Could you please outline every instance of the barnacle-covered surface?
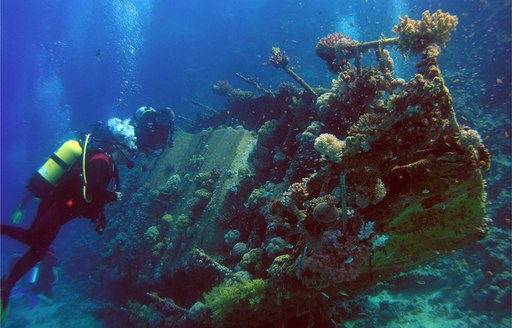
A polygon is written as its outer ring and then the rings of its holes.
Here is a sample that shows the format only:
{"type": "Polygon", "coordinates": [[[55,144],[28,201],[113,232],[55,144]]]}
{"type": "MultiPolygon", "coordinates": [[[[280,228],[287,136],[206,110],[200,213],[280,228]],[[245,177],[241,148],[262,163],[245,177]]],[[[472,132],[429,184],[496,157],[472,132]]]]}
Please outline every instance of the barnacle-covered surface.
{"type": "MultiPolygon", "coordinates": [[[[422,22],[405,19],[398,26],[400,51],[420,54],[416,76],[407,81],[394,76],[394,66],[388,52],[380,46],[364,56],[375,56],[374,67],[358,67],[333,47],[341,41],[353,45],[357,42],[333,33],[320,41],[316,51],[338,74],[331,87],[308,93],[283,84],[274,94],[260,96],[234,89],[225,81],[217,82],[213,90],[227,98],[227,110],[198,118],[197,123],[204,130],[196,133],[178,132],[176,147],[145,159],[125,184],[125,200],[117,206],[101,250],[102,265],[90,270],[94,276],[107,279],[110,288],[124,290],[116,295],[130,324],[138,326],[228,327],[251,326],[292,326],[299,322],[321,327],[345,320],[345,311],[359,294],[398,274],[483,238],[487,232],[483,172],[490,168],[490,157],[478,133],[457,123],[450,93],[445,84],[437,59],[456,23],[454,16],[437,12],[433,15],[425,14],[422,22]],[[428,39],[410,34],[408,25],[429,31],[437,21],[441,29],[424,35],[440,35],[428,39]]],[[[273,61],[285,53],[275,47],[272,55],[273,61]]],[[[282,68],[287,65],[281,61],[275,66],[282,68]]]]}

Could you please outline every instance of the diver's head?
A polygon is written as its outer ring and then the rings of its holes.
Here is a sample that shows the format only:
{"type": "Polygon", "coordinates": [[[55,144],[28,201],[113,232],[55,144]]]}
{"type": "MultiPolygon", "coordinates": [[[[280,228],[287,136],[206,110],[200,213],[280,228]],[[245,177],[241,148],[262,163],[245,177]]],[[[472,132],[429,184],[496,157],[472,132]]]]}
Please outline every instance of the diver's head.
{"type": "Polygon", "coordinates": [[[168,116],[171,121],[174,121],[175,119],[175,114],[171,107],[165,107],[159,110],[161,111],[161,112],[168,116]]]}
{"type": "Polygon", "coordinates": [[[171,125],[174,123],[175,115],[173,110],[169,107],[165,107],[160,109],[156,112],[156,114],[154,120],[155,124],[159,125],[160,126],[166,126],[171,125]]]}
{"type": "Polygon", "coordinates": [[[146,107],[144,106],[139,108],[138,108],[134,115],[135,119],[136,120],[138,121],[143,115],[146,110],[146,107]]]}
{"type": "Polygon", "coordinates": [[[93,136],[93,140],[99,148],[100,148],[111,154],[116,164],[121,165],[126,164],[128,168],[133,168],[134,165],[132,161],[135,157],[137,148],[135,144],[136,139],[134,132],[133,127],[127,123],[129,120],[122,121],[116,117],[108,120],[108,129],[109,133],[108,136],[102,135],[101,134],[93,136]]]}
{"type": "Polygon", "coordinates": [[[139,108],[138,108],[134,115],[135,120],[138,121],[139,121],[144,114],[145,112],[153,110],[154,112],[154,109],[150,106],[143,106],[139,108]]]}

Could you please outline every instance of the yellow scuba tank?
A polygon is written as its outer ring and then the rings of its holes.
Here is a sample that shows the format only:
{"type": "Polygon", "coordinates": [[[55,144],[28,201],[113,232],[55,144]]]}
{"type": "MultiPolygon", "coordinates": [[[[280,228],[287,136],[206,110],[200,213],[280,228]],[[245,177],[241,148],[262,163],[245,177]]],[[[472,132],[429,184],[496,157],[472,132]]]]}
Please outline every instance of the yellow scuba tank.
{"type": "Polygon", "coordinates": [[[68,140],[54,153],[49,158],[30,179],[26,188],[36,196],[40,198],[52,190],[66,171],[78,160],[82,153],[82,148],[79,141],[74,140],[68,140]]]}

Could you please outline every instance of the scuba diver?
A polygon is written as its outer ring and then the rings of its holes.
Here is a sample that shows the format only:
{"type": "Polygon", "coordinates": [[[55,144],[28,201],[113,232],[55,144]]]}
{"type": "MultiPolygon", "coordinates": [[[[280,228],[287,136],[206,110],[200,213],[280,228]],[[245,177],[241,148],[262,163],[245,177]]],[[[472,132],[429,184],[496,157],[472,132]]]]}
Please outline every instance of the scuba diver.
{"type": "Polygon", "coordinates": [[[163,149],[166,147],[174,147],[173,139],[175,115],[174,112],[170,107],[166,107],[156,110],[148,105],[144,107],[140,107],[135,113],[132,122],[135,128],[135,133],[137,140],[137,147],[141,152],[146,153],[156,149],[163,149]]]}
{"type": "MultiPolygon", "coordinates": [[[[45,257],[50,246],[64,224],[78,217],[86,218],[96,225],[96,233],[101,234],[106,226],[106,219],[104,213],[104,206],[108,203],[112,203],[118,200],[121,196],[119,189],[119,176],[116,163],[124,163],[130,166],[130,160],[117,144],[97,144],[89,133],[82,141],[72,140],[66,141],[30,179],[26,188],[40,200],[36,216],[29,229],[8,225],[1,224],[1,233],[29,246],[28,251],[16,261],[7,277],[1,279],[1,291],[2,321],[5,319],[9,297],[12,289],[20,279],[45,257]],[[113,184],[115,188],[109,188],[113,184]]],[[[30,197],[25,197],[13,216],[13,221],[21,221],[23,214],[23,207],[30,197]]]]}
{"type": "MultiPolygon", "coordinates": [[[[10,297],[12,300],[13,296],[19,300],[24,300],[29,309],[32,309],[39,304],[41,300],[47,304],[53,304],[53,286],[59,281],[60,265],[54,249],[51,245],[43,259],[39,262],[21,279],[17,282],[16,286],[12,289],[10,297]]],[[[8,271],[11,271],[15,263],[21,258],[22,254],[14,253],[11,257],[9,261],[8,271]]]]}

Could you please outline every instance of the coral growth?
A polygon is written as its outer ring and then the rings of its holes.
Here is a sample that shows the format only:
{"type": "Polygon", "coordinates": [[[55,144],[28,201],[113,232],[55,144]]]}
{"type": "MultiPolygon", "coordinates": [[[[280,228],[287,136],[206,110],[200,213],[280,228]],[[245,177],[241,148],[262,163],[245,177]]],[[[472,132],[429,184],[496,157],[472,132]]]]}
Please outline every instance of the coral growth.
{"type": "Polygon", "coordinates": [[[283,51],[278,47],[272,47],[272,51],[273,53],[269,59],[269,63],[272,65],[277,68],[286,68],[289,62],[289,58],[284,51],[283,51]]]}
{"type": "Polygon", "coordinates": [[[342,155],[345,148],[345,142],[337,139],[335,135],[325,133],[320,135],[315,141],[314,146],[315,150],[316,150],[326,157],[331,161],[335,163],[341,163],[342,155]]]}
{"type": "Polygon", "coordinates": [[[218,95],[226,97],[227,103],[233,103],[247,99],[249,99],[253,96],[252,92],[242,90],[238,88],[233,88],[229,82],[225,80],[218,80],[212,87],[213,92],[218,95]]]}
{"type": "Polygon", "coordinates": [[[158,228],[156,226],[152,226],[148,228],[144,234],[144,237],[147,241],[151,242],[155,242],[157,239],[160,233],[158,228]]]}
{"type": "Polygon", "coordinates": [[[162,221],[169,223],[171,223],[173,221],[173,217],[172,214],[167,213],[162,216],[162,221]]]}
{"type": "Polygon", "coordinates": [[[449,40],[450,40],[451,34],[456,28],[458,21],[457,17],[438,10],[432,15],[428,10],[422,14],[422,20],[411,20],[407,15],[403,18],[400,18],[400,24],[393,27],[392,31],[399,36],[399,48],[404,53],[418,54],[422,52],[430,45],[434,43],[444,47],[449,40]]]}
{"type": "Polygon", "coordinates": [[[175,227],[177,231],[185,231],[189,226],[190,228],[190,218],[189,216],[185,214],[180,214],[176,220],[176,222],[175,227]]]}
{"type": "Polygon", "coordinates": [[[337,98],[336,99],[336,94],[332,92],[328,92],[324,93],[318,97],[315,106],[316,112],[321,119],[324,120],[328,117],[329,113],[335,111],[334,107],[336,106],[337,98]]]}
{"type": "Polygon", "coordinates": [[[277,256],[272,262],[271,266],[269,267],[267,271],[271,278],[277,278],[282,275],[282,270],[286,263],[290,261],[291,260],[291,256],[287,254],[277,256]]]}
{"type": "Polygon", "coordinates": [[[337,44],[347,37],[339,33],[335,32],[320,39],[316,46],[316,52],[319,57],[327,61],[333,62],[335,58],[335,51],[337,44]]]}
{"type": "Polygon", "coordinates": [[[279,237],[275,237],[270,240],[270,241],[265,248],[265,250],[269,258],[274,258],[284,253],[286,249],[287,243],[283,238],[279,237]]]}
{"type": "Polygon", "coordinates": [[[332,204],[326,202],[322,202],[314,207],[313,212],[313,217],[317,222],[322,223],[331,223],[336,221],[339,217],[340,213],[338,209],[332,204]]]}
{"type": "Polygon", "coordinates": [[[366,244],[358,242],[357,237],[349,235],[342,236],[340,232],[336,230],[328,230],[323,235],[321,248],[310,254],[307,253],[300,256],[297,261],[297,268],[296,275],[307,287],[319,290],[327,288],[335,284],[356,280],[362,273],[366,271],[369,264],[370,250],[366,244]]]}
{"type": "Polygon", "coordinates": [[[222,326],[225,322],[243,320],[239,315],[243,313],[256,311],[265,296],[265,281],[261,279],[248,280],[250,279],[232,280],[228,279],[218,286],[213,288],[211,291],[204,295],[204,305],[211,311],[213,322],[216,326],[222,326]],[[236,315],[232,318],[229,316],[234,314],[236,315]]]}
{"type": "Polygon", "coordinates": [[[282,198],[282,203],[286,206],[290,207],[293,204],[297,206],[299,206],[307,199],[309,195],[306,186],[302,183],[300,183],[296,182],[289,186],[287,191],[284,192],[282,198]]]}
{"type": "Polygon", "coordinates": [[[220,80],[216,82],[212,87],[214,93],[222,96],[226,96],[230,94],[233,90],[233,88],[229,82],[225,80],[220,80]]]}
{"type": "Polygon", "coordinates": [[[263,256],[263,250],[260,248],[254,248],[248,252],[243,255],[242,260],[238,263],[238,267],[242,270],[247,271],[257,276],[261,274],[263,269],[263,262],[262,264],[263,256]]]}
{"type": "Polygon", "coordinates": [[[224,243],[229,247],[233,247],[238,241],[240,237],[240,232],[237,230],[229,230],[224,236],[224,243]]]}
{"type": "Polygon", "coordinates": [[[335,73],[339,71],[340,67],[346,64],[350,58],[355,56],[354,46],[359,43],[340,33],[335,32],[320,39],[316,46],[316,52],[318,56],[326,61],[329,70],[335,73]]]}

